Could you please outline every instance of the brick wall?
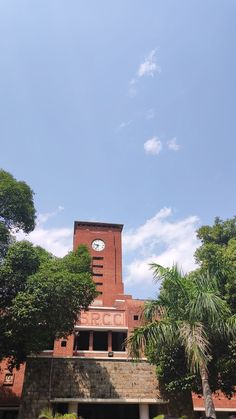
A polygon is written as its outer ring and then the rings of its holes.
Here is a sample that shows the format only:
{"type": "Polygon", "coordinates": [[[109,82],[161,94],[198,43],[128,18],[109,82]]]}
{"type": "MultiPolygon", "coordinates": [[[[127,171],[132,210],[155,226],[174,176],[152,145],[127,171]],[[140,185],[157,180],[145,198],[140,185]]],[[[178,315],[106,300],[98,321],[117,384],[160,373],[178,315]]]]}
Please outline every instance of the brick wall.
{"type": "MultiPolygon", "coordinates": [[[[227,398],[223,393],[219,391],[213,395],[214,404],[216,409],[225,409],[232,410],[232,411],[236,409],[236,395],[235,395],[230,399],[227,398]]],[[[193,394],[193,402],[195,410],[204,410],[204,400],[202,396],[200,395],[193,394]]]]}
{"type": "Polygon", "coordinates": [[[5,360],[1,362],[0,369],[0,406],[18,406],[20,399],[23,385],[25,366],[26,365],[22,365],[19,370],[13,369],[12,373],[8,369],[8,362],[9,361],[5,360]],[[10,377],[12,381],[8,383],[6,381],[6,375],[10,373],[11,377],[10,377]]]}

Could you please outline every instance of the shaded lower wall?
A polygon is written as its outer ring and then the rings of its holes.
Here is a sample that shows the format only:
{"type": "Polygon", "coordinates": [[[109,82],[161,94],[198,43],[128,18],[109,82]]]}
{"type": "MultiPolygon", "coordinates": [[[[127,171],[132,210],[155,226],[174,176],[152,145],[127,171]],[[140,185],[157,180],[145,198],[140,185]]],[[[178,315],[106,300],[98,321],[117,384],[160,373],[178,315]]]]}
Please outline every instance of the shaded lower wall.
{"type": "Polygon", "coordinates": [[[24,377],[25,365],[21,365],[20,369],[18,370],[9,371],[8,361],[5,358],[0,364],[0,407],[8,406],[15,407],[19,406],[21,396],[22,392],[24,377]],[[6,375],[7,375],[10,373],[12,381],[10,383],[5,381],[6,375]]]}
{"type": "Polygon", "coordinates": [[[119,399],[137,399],[141,400],[154,399],[160,403],[162,402],[159,395],[157,381],[154,367],[143,361],[136,363],[125,360],[103,360],[72,358],[29,358],[27,362],[22,398],[19,415],[19,419],[36,419],[42,408],[47,407],[51,401],[58,399],[90,399],[110,399],[119,401],[119,399]]]}

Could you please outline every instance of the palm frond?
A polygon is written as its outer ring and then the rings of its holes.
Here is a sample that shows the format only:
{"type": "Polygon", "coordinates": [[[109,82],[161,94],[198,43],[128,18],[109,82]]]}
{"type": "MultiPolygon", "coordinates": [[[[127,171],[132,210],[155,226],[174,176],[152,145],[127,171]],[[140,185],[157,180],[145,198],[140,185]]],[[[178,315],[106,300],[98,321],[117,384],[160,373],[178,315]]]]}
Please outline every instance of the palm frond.
{"type": "Polygon", "coordinates": [[[173,264],[173,265],[171,268],[167,267],[163,267],[162,265],[155,263],[150,263],[149,265],[150,267],[153,271],[153,279],[157,282],[161,280],[163,281],[163,280],[172,278],[175,276],[180,277],[178,276],[182,277],[182,273],[177,264],[173,264]]]}
{"type": "Polygon", "coordinates": [[[138,359],[145,354],[145,350],[149,348],[155,348],[157,351],[162,349],[166,345],[170,346],[174,345],[177,341],[179,335],[178,332],[178,327],[176,322],[160,319],[162,320],[156,320],[144,326],[134,329],[132,333],[129,337],[126,342],[129,354],[133,359],[138,359]]]}
{"type": "Polygon", "coordinates": [[[153,272],[153,280],[157,282],[165,279],[167,274],[169,270],[169,268],[166,268],[159,264],[155,263],[150,263],[149,265],[153,272]]]}
{"type": "Polygon", "coordinates": [[[209,354],[209,343],[206,332],[205,332],[203,324],[199,322],[191,323],[187,321],[181,323],[179,327],[180,337],[181,342],[185,350],[186,355],[189,366],[192,371],[195,372],[199,371],[200,368],[203,364],[207,369],[207,365],[210,359],[209,354]]]}
{"type": "Polygon", "coordinates": [[[141,318],[144,319],[145,322],[151,322],[160,318],[161,316],[163,319],[165,310],[159,303],[159,300],[157,299],[158,300],[153,300],[146,302],[142,311],[141,318]]]}
{"type": "Polygon", "coordinates": [[[226,333],[229,338],[231,338],[236,339],[236,314],[235,314],[231,316],[226,320],[226,333]]]}
{"type": "Polygon", "coordinates": [[[213,327],[215,332],[217,333],[216,325],[220,323],[220,320],[227,318],[230,314],[230,311],[225,300],[222,299],[219,292],[218,285],[216,278],[210,276],[208,272],[204,275],[200,275],[196,276],[193,283],[192,292],[192,297],[189,303],[186,308],[187,313],[191,321],[200,320],[198,321],[203,321],[209,324],[209,326],[213,327]]]}
{"type": "Polygon", "coordinates": [[[162,280],[162,286],[161,290],[162,298],[165,296],[166,299],[170,298],[173,302],[173,299],[179,298],[185,301],[185,305],[188,302],[189,298],[186,286],[185,285],[185,280],[186,278],[176,263],[170,268],[165,268],[157,263],[153,263],[150,265],[153,270],[154,281],[162,280]]]}

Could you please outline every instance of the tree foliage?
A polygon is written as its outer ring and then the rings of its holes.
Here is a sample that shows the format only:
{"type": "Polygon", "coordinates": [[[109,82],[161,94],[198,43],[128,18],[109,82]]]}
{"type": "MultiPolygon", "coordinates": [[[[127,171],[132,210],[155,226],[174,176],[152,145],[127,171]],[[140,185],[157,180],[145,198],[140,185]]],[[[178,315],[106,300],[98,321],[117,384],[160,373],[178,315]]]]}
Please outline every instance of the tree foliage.
{"type": "MultiPolygon", "coordinates": [[[[218,293],[222,299],[227,301],[232,312],[236,314],[236,217],[224,221],[217,217],[214,222],[213,226],[206,225],[201,227],[197,232],[198,237],[201,241],[201,245],[197,250],[195,254],[196,260],[200,267],[187,277],[192,280],[199,275],[203,276],[207,272],[217,280],[217,285],[218,293]]],[[[181,348],[176,347],[165,349],[165,353],[159,356],[154,357],[150,359],[157,365],[160,382],[163,392],[172,399],[181,397],[186,389],[190,388],[196,392],[201,393],[201,383],[197,374],[193,374],[185,369],[186,361],[181,348]]],[[[230,398],[235,390],[236,378],[236,344],[235,339],[227,341],[211,336],[211,358],[208,364],[210,388],[214,391],[221,390],[230,398]]],[[[179,308],[180,296],[176,294],[173,289],[172,296],[172,302],[178,301],[178,305],[175,309],[175,316],[179,308]]],[[[164,295],[166,290],[162,290],[162,301],[165,305],[164,295]]]]}
{"type": "Polygon", "coordinates": [[[14,232],[22,229],[26,234],[34,229],[36,214],[33,201],[33,192],[25,182],[17,181],[10,173],[0,170],[0,310],[1,314],[0,321],[0,359],[8,357],[12,366],[17,366],[26,359],[27,355],[40,352],[48,347],[55,338],[65,337],[72,332],[74,324],[80,311],[87,308],[96,295],[95,286],[91,278],[91,260],[88,250],[85,246],[80,246],[76,252],[71,252],[63,258],[56,258],[40,247],[35,247],[28,241],[14,242],[14,232]]]}
{"type": "Polygon", "coordinates": [[[9,229],[21,229],[25,232],[28,233],[34,229],[35,225],[35,218],[36,218],[34,205],[33,200],[33,193],[29,186],[25,182],[21,181],[17,181],[11,174],[5,171],[0,170],[0,219],[5,225],[9,229]]]}
{"type": "MultiPolygon", "coordinates": [[[[208,225],[202,226],[197,232],[197,236],[201,241],[201,245],[196,251],[195,256],[200,268],[191,274],[192,278],[199,273],[207,270],[218,279],[219,288],[222,298],[227,301],[232,312],[236,315],[236,215],[233,218],[224,220],[216,217],[212,226],[208,225]]],[[[212,389],[215,391],[220,388],[228,397],[232,395],[236,382],[236,339],[233,339],[228,343],[215,338],[212,348],[212,359],[210,363],[210,371],[209,378],[212,389]]]]}
{"type": "MultiPolygon", "coordinates": [[[[127,342],[132,356],[139,357],[144,351],[151,361],[157,364],[157,370],[160,377],[164,379],[166,393],[171,394],[183,384],[182,391],[192,389],[202,381],[202,388],[205,398],[208,402],[206,406],[206,416],[215,417],[214,407],[212,402],[208,376],[211,369],[211,364],[216,353],[215,346],[216,342],[221,342],[222,346],[231,342],[231,337],[236,335],[236,321],[226,301],[222,298],[217,279],[206,273],[199,272],[193,277],[183,276],[176,266],[169,268],[164,268],[159,265],[153,264],[155,277],[162,280],[162,284],[159,297],[155,301],[148,302],[144,310],[144,316],[145,322],[143,326],[134,330],[127,342]],[[172,370],[168,364],[172,362],[172,370]],[[180,377],[181,372],[185,375],[180,377]]],[[[221,388],[219,379],[215,384],[216,388],[221,388]]],[[[230,381],[232,392],[235,382],[230,381]]]]}
{"type": "Polygon", "coordinates": [[[63,414],[57,413],[54,414],[52,410],[53,409],[48,408],[44,408],[46,409],[43,409],[38,418],[39,419],[76,419],[76,414],[72,413],[63,414]]]}
{"type": "Polygon", "coordinates": [[[157,352],[156,348],[148,349],[147,347],[146,354],[149,362],[156,365],[156,369],[158,378],[160,392],[163,398],[169,401],[170,407],[169,409],[172,415],[179,417],[187,413],[189,418],[191,417],[192,403],[191,392],[193,388],[200,389],[200,381],[197,374],[195,374],[188,369],[187,362],[184,350],[182,346],[176,344],[173,346],[165,346],[165,349],[157,352]]]}
{"type": "Polygon", "coordinates": [[[12,240],[11,232],[14,230],[22,230],[26,233],[28,233],[34,229],[35,225],[36,213],[33,201],[33,192],[29,186],[23,181],[18,181],[9,173],[3,170],[0,170],[0,257],[4,257],[10,244],[11,244],[12,240]]]}
{"type": "Polygon", "coordinates": [[[201,246],[196,250],[195,257],[200,267],[201,271],[209,270],[212,274],[218,278],[222,295],[226,298],[234,313],[236,313],[236,233],[236,216],[231,219],[228,219],[224,221],[217,217],[215,219],[213,226],[206,225],[201,227],[197,232],[197,236],[201,241],[201,246]]]}
{"type": "Polygon", "coordinates": [[[90,256],[86,247],[79,247],[75,253],[71,252],[62,259],[55,258],[40,248],[35,247],[27,241],[14,243],[10,248],[0,268],[0,309],[2,313],[0,324],[1,343],[0,350],[0,358],[9,357],[12,364],[18,365],[25,360],[27,355],[40,352],[48,347],[55,338],[65,337],[73,331],[74,324],[80,311],[87,308],[96,295],[95,286],[91,278],[90,268],[91,264],[90,256]]]}

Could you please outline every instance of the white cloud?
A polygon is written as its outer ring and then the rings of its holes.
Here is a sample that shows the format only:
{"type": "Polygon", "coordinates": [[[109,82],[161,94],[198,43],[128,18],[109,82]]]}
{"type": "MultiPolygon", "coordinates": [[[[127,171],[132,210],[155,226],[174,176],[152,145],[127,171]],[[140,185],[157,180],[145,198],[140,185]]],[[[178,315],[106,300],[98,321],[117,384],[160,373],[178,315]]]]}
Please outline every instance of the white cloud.
{"type": "Polygon", "coordinates": [[[151,76],[153,77],[155,73],[159,73],[161,72],[161,68],[160,67],[157,63],[156,61],[156,57],[157,49],[152,49],[145,59],[144,62],[141,63],[138,70],[137,75],[139,78],[145,76],[151,76]]]}
{"type": "Polygon", "coordinates": [[[178,142],[177,141],[176,137],[175,137],[171,139],[167,142],[167,146],[169,150],[174,151],[178,151],[180,149],[180,145],[176,143],[178,142]]]}
{"type": "Polygon", "coordinates": [[[144,149],[148,155],[149,154],[157,155],[161,152],[162,148],[162,144],[160,140],[156,137],[152,137],[151,139],[147,140],[144,144],[144,149]]]}
{"type": "Polygon", "coordinates": [[[129,126],[130,124],[131,126],[132,120],[127,120],[129,121],[122,121],[119,126],[119,129],[123,129],[129,126]]]}
{"type": "Polygon", "coordinates": [[[28,234],[25,234],[21,231],[16,234],[17,240],[27,240],[31,242],[35,245],[39,245],[55,255],[55,256],[62,257],[72,248],[72,242],[73,232],[72,228],[45,228],[44,224],[48,221],[49,218],[56,217],[64,208],[60,205],[57,210],[49,213],[44,213],[38,215],[36,227],[34,231],[28,234]]]}
{"type": "Polygon", "coordinates": [[[142,225],[134,230],[126,232],[123,237],[124,252],[126,256],[130,255],[129,260],[126,266],[125,282],[126,286],[133,287],[133,290],[144,285],[147,290],[152,287],[153,281],[152,274],[149,263],[156,262],[164,266],[172,266],[175,262],[182,268],[184,272],[188,272],[196,267],[193,256],[196,249],[199,244],[195,232],[198,226],[199,220],[197,216],[190,216],[179,221],[171,221],[172,212],[170,208],[162,208],[155,216],[148,220],[142,225]],[[135,258],[131,255],[135,254],[135,258]]]}
{"type": "Polygon", "coordinates": [[[152,50],[151,50],[144,60],[139,66],[138,70],[135,76],[130,80],[129,85],[129,95],[132,97],[136,96],[137,92],[137,88],[136,86],[139,80],[143,77],[153,77],[156,73],[160,74],[161,72],[161,68],[157,63],[157,48],[156,48],[152,50]]]}
{"type": "Polygon", "coordinates": [[[37,219],[37,224],[41,224],[46,223],[49,219],[54,217],[58,215],[60,212],[64,210],[64,207],[60,205],[56,208],[58,209],[52,212],[44,213],[39,213],[37,219]]]}
{"type": "Polygon", "coordinates": [[[38,226],[36,226],[35,230],[31,233],[27,235],[18,234],[17,238],[20,240],[24,239],[28,240],[34,244],[34,245],[38,245],[44,248],[55,255],[55,256],[62,257],[72,248],[72,237],[73,233],[72,229],[66,228],[48,229],[38,226]]]}
{"type": "Polygon", "coordinates": [[[161,140],[157,139],[159,138],[155,136],[151,138],[144,143],[144,149],[147,154],[150,154],[157,155],[162,151],[163,147],[167,147],[168,150],[173,151],[177,151],[180,149],[180,145],[177,142],[177,141],[176,137],[174,137],[168,141],[166,143],[162,144],[161,140]]]}

